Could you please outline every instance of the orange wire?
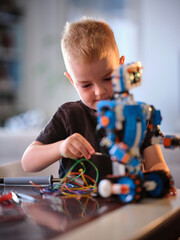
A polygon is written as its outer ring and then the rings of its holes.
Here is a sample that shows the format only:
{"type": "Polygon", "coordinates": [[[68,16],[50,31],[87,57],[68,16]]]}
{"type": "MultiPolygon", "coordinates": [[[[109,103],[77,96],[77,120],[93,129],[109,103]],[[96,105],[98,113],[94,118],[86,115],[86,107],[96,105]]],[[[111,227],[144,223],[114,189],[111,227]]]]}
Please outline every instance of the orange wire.
{"type": "Polygon", "coordinates": [[[31,181],[29,182],[38,189],[42,191],[43,191],[43,186],[39,185],[36,184],[31,181]]]}
{"type": "MultiPolygon", "coordinates": [[[[61,188],[61,191],[63,191],[63,187],[64,188],[70,192],[74,193],[74,191],[68,188],[66,179],[68,179],[66,178],[70,175],[79,175],[79,172],[70,172],[68,175],[68,176],[65,177],[64,182],[61,188]]],[[[75,182],[75,184],[76,184],[81,187],[83,188],[78,190],[85,191],[88,189],[89,189],[90,186],[86,186],[86,187],[80,184],[75,182]]],[[[93,182],[95,185],[94,187],[97,187],[97,185],[94,179],[93,179],[87,175],[85,174],[83,174],[84,176],[85,177],[93,182]]],[[[78,195],[78,193],[75,194],[78,195]]]]}

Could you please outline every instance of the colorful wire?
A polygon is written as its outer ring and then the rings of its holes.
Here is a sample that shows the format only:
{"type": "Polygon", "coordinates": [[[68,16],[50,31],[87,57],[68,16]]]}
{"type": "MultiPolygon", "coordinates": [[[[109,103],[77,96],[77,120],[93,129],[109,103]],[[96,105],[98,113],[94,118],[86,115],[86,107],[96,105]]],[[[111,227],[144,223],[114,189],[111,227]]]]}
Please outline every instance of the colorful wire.
{"type": "Polygon", "coordinates": [[[55,195],[62,194],[66,196],[78,197],[82,197],[89,196],[93,193],[97,193],[97,184],[99,176],[99,173],[97,167],[89,160],[84,158],[78,159],[70,158],[76,161],[75,162],[68,171],[58,184],[52,185],[45,187],[35,184],[32,182],[30,183],[34,186],[43,194],[51,194],[55,195]],[[89,176],[85,174],[86,170],[86,168],[84,162],[88,162],[95,170],[96,174],[96,178],[94,179],[89,176]],[[83,167],[79,169],[79,172],[74,172],[73,170],[79,163],[83,167]],[[84,184],[83,185],[79,183],[76,180],[80,177],[84,184]],[[89,180],[92,184],[88,184],[89,180]]]}

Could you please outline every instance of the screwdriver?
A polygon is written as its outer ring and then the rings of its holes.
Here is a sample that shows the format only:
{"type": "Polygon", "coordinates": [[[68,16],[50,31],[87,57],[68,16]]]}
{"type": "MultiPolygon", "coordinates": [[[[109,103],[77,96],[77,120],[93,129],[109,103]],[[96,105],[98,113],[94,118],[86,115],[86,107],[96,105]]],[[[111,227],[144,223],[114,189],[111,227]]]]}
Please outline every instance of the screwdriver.
{"type": "Polygon", "coordinates": [[[0,185],[18,186],[27,185],[31,185],[31,181],[32,182],[35,184],[46,185],[50,185],[54,183],[54,182],[58,182],[61,181],[61,178],[53,178],[53,176],[51,175],[49,176],[41,176],[25,177],[10,177],[0,178],[0,185]]]}

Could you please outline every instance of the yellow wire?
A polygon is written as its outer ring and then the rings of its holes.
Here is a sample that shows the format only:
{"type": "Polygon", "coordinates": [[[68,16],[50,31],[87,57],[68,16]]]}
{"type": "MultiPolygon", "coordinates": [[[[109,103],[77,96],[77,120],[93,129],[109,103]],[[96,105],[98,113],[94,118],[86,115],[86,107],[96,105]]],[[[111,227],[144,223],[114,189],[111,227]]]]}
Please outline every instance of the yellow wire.
{"type": "Polygon", "coordinates": [[[81,169],[83,168],[79,169],[79,171],[81,174],[81,176],[86,186],[88,186],[88,184],[85,178],[83,173],[83,169],[81,169]]]}
{"type": "Polygon", "coordinates": [[[90,193],[86,194],[79,194],[81,195],[75,194],[70,194],[63,191],[62,192],[64,195],[74,197],[74,196],[77,197],[85,197],[90,196],[90,193]]]}

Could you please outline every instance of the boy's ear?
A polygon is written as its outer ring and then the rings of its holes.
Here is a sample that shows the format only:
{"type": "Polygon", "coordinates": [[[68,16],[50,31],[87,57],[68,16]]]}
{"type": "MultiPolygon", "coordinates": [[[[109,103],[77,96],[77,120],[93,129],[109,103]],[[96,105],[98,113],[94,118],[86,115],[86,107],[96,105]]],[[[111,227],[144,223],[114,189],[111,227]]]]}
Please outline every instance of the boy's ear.
{"type": "Polygon", "coordinates": [[[125,56],[121,56],[119,60],[119,64],[124,64],[125,60],[125,56]]]}
{"type": "Polygon", "coordinates": [[[70,81],[74,86],[74,83],[69,73],[68,72],[64,72],[64,74],[70,81]]]}

